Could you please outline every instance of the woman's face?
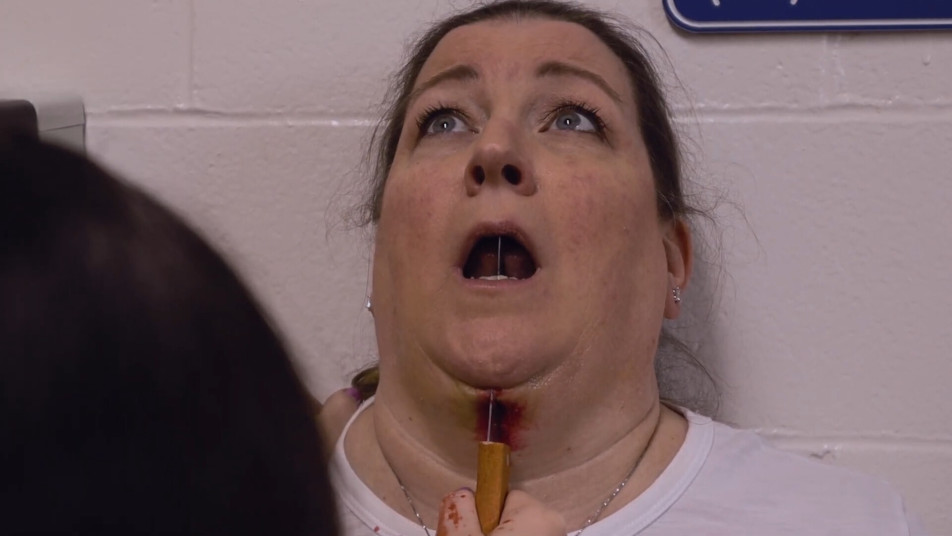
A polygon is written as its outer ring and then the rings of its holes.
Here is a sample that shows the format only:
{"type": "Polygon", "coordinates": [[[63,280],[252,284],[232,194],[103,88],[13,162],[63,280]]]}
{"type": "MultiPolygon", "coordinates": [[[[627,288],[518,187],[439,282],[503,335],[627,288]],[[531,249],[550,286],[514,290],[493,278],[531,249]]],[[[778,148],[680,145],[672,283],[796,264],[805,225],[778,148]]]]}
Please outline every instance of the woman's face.
{"type": "Polygon", "coordinates": [[[689,239],[684,226],[659,220],[650,162],[639,128],[632,88],[623,64],[593,33],[576,24],[545,19],[486,21],[454,29],[442,40],[426,62],[414,86],[393,165],[385,187],[375,246],[373,296],[381,364],[386,369],[429,377],[432,371],[477,388],[539,385],[560,374],[574,380],[618,378],[627,381],[651,368],[663,317],[678,312],[669,295],[674,284],[684,286],[689,264],[689,239]]]}

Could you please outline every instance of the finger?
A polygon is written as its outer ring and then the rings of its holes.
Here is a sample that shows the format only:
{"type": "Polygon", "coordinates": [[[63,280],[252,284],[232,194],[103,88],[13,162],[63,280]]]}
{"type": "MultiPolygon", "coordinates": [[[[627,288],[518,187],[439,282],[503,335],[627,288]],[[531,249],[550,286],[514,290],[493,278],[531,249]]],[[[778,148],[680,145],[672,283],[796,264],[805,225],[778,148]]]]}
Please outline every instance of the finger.
{"type": "Polygon", "coordinates": [[[473,491],[468,489],[462,489],[445,496],[441,502],[437,532],[437,536],[482,536],[476,509],[475,498],[473,491]]]}
{"type": "Polygon", "coordinates": [[[316,418],[317,424],[323,439],[325,456],[329,458],[332,454],[337,441],[347,423],[358,407],[358,403],[350,389],[343,389],[332,394],[325,402],[316,418]]]}
{"type": "Polygon", "coordinates": [[[542,536],[564,536],[566,532],[566,524],[561,514],[554,510],[549,508],[525,492],[518,490],[510,490],[501,516],[500,523],[491,534],[497,536],[512,534],[542,536]]]}

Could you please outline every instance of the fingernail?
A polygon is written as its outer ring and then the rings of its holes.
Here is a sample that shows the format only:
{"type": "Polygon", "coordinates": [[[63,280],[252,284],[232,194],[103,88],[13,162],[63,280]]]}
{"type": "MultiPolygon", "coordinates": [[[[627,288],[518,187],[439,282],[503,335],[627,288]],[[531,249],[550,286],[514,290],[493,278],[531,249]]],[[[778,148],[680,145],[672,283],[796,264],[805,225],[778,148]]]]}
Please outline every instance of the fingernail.
{"type": "Polygon", "coordinates": [[[359,404],[362,402],[362,398],[358,389],[354,387],[346,388],[345,392],[359,404]]]}
{"type": "Polygon", "coordinates": [[[474,494],[474,492],[471,488],[467,487],[463,487],[456,490],[457,494],[459,492],[468,492],[474,494]]]}

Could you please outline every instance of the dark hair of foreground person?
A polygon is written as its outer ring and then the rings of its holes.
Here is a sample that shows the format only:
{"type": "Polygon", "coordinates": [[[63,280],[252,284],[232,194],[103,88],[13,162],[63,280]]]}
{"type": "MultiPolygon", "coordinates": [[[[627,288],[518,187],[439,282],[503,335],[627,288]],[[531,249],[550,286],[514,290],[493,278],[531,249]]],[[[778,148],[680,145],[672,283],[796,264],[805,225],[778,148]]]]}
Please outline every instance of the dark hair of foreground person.
{"type": "Polygon", "coordinates": [[[7,534],[251,534],[312,535],[337,533],[333,501],[310,403],[281,341],[253,296],[226,262],[182,220],[148,196],[79,155],[24,137],[0,135],[0,438],[0,532],[7,534]]]}

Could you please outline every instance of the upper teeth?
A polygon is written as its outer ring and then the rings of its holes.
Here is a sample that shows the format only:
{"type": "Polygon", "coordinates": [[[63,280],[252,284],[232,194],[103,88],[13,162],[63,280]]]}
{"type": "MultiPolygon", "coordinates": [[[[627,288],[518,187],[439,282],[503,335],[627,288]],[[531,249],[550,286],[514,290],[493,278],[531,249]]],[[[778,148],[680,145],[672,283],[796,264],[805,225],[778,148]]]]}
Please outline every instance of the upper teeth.
{"type": "Polygon", "coordinates": [[[518,280],[520,278],[513,277],[509,277],[505,275],[499,274],[500,275],[481,276],[477,279],[484,280],[492,280],[490,281],[506,280],[510,279],[514,280],[518,280]]]}

